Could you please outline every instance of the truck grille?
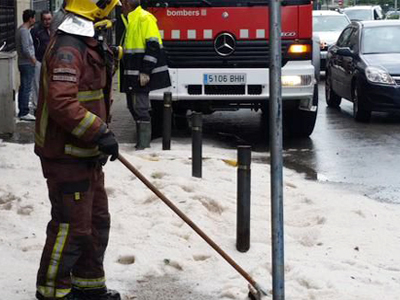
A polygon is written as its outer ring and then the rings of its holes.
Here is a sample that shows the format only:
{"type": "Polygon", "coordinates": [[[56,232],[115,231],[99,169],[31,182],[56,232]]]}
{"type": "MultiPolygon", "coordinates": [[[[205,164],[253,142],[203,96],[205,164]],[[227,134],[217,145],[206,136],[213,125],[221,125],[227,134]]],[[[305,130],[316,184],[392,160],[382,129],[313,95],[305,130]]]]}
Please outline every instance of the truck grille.
{"type": "Polygon", "coordinates": [[[244,95],[245,93],[245,85],[208,85],[204,87],[205,89],[205,94],[208,95],[244,95]]]}
{"type": "Polygon", "coordinates": [[[203,95],[203,87],[204,89],[204,94],[207,95],[246,95],[246,86],[247,88],[247,95],[262,95],[262,85],[204,85],[206,86],[198,85],[188,85],[187,89],[189,95],[203,95]]]}
{"type": "MultiPolygon", "coordinates": [[[[224,57],[217,54],[214,48],[214,41],[164,41],[163,45],[168,59],[168,66],[171,68],[267,68],[269,65],[269,41],[255,40],[249,41],[236,41],[236,49],[230,56],[224,57]]],[[[282,66],[286,63],[284,57],[287,50],[292,41],[282,41],[282,66]]]]}

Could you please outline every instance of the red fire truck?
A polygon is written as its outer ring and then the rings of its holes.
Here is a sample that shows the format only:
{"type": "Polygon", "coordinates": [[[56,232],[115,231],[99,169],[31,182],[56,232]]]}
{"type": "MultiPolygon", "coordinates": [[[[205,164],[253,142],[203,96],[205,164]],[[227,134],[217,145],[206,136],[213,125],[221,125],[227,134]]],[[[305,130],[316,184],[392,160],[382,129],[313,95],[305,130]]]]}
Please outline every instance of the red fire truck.
{"type": "MultiPolygon", "coordinates": [[[[269,92],[269,2],[264,0],[149,0],[146,8],[153,13],[157,18],[168,60],[172,82],[173,107],[175,113],[185,115],[188,110],[210,113],[220,110],[236,110],[242,108],[261,109],[265,114],[268,110],[269,92]]],[[[306,137],[312,133],[316,121],[318,98],[316,77],[317,73],[313,65],[313,49],[319,53],[319,47],[313,47],[312,34],[312,4],[310,0],[283,0],[282,8],[282,91],[284,122],[284,130],[293,136],[306,137]]],[[[152,105],[155,112],[161,107],[164,89],[151,93],[152,105]]]]}

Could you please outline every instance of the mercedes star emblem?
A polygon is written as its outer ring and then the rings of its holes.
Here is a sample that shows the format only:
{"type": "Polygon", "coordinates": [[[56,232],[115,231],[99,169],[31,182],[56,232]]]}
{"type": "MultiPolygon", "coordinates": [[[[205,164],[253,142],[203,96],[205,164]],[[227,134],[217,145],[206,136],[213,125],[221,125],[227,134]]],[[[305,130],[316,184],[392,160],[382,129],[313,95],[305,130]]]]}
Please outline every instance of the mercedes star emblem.
{"type": "Polygon", "coordinates": [[[223,33],[219,35],[218,35],[214,42],[214,48],[217,53],[221,56],[228,56],[232,54],[235,50],[236,43],[235,39],[232,34],[227,33],[223,33]]]}

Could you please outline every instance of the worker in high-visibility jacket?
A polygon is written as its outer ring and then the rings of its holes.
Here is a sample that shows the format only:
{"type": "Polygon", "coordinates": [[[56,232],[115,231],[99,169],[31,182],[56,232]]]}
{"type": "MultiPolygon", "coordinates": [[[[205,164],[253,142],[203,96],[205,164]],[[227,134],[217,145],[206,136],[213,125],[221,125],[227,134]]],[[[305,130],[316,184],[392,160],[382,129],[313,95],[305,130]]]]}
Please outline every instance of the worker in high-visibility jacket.
{"type": "Polygon", "coordinates": [[[47,227],[47,239],[43,250],[37,277],[37,288],[36,297],[40,300],[121,300],[119,292],[107,289],[103,264],[104,256],[108,243],[110,227],[110,217],[102,167],[109,155],[113,161],[119,156],[117,141],[108,127],[111,99],[111,85],[114,62],[113,53],[103,41],[95,36],[95,23],[105,18],[119,2],[118,0],[65,0],[67,14],[60,19],[60,25],[50,41],[42,62],[41,82],[36,119],[35,142],[35,153],[40,157],[43,174],[46,179],[51,206],[51,219],[47,227]]]}
{"type": "Polygon", "coordinates": [[[136,147],[138,150],[150,147],[151,137],[151,122],[149,92],[153,90],[169,87],[171,84],[165,54],[162,48],[162,39],[157,24],[157,20],[152,14],[145,10],[140,5],[140,0],[123,0],[122,5],[123,19],[126,27],[125,36],[123,45],[124,49],[124,55],[121,63],[120,72],[120,82],[121,92],[127,93],[127,105],[136,123],[137,137],[137,142],[136,147]]]}

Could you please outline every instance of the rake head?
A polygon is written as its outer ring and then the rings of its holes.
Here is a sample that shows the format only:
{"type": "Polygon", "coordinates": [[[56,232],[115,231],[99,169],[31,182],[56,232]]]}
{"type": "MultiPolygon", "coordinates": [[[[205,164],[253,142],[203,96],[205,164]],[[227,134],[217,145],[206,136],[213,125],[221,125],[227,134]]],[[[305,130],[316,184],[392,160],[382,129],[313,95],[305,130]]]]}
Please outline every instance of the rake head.
{"type": "Polygon", "coordinates": [[[262,288],[259,284],[255,284],[255,286],[253,286],[249,285],[249,291],[248,295],[249,299],[254,300],[264,300],[266,299],[268,295],[266,291],[266,289],[262,288]]]}

